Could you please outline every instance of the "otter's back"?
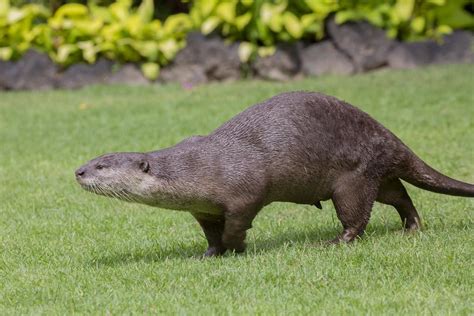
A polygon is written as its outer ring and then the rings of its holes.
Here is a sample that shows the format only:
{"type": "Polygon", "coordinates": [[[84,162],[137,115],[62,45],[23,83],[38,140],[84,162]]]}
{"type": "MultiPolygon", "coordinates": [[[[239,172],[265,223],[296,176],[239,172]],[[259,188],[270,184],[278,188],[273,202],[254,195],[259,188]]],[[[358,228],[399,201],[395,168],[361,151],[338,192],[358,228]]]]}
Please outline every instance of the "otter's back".
{"type": "MultiPolygon", "coordinates": [[[[318,93],[304,92],[291,92],[278,95],[247,109],[224,124],[208,136],[220,141],[221,149],[241,164],[243,160],[250,165],[255,162],[264,169],[269,176],[268,182],[274,195],[285,199],[288,195],[298,200],[308,199],[307,187],[314,187],[316,192],[324,192],[331,189],[333,180],[343,172],[360,169],[361,173],[371,169],[371,165],[379,161],[383,163],[393,161],[393,157],[403,151],[403,144],[389,131],[365,113],[350,105],[333,97],[318,93]]],[[[390,169],[390,163],[381,168],[390,169]]]]}

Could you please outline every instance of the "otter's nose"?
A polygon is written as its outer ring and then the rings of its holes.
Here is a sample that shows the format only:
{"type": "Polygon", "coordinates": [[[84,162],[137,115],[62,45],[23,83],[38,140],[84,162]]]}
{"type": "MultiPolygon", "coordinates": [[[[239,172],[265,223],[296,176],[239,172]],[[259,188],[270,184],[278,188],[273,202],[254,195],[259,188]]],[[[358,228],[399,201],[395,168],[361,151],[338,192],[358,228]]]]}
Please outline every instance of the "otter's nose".
{"type": "Polygon", "coordinates": [[[85,173],[85,168],[81,167],[82,168],[77,169],[75,172],[76,177],[82,177],[85,173]]]}

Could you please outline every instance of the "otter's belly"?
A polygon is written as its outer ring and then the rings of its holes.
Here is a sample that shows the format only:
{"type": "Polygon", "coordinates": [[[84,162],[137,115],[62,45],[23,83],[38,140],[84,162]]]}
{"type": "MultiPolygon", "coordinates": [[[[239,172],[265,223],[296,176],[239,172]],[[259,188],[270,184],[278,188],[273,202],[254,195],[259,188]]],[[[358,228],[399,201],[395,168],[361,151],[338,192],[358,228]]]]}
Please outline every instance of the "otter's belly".
{"type": "Polygon", "coordinates": [[[202,213],[207,214],[218,215],[222,214],[222,209],[217,205],[209,201],[205,201],[194,199],[182,199],[164,200],[156,199],[145,203],[151,206],[166,209],[181,211],[185,211],[195,213],[202,213]]]}
{"type": "Polygon", "coordinates": [[[272,183],[271,189],[269,193],[269,202],[275,201],[286,202],[291,202],[301,204],[313,204],[319,201],[327,200],[331,198],[333,191],[332,181],[326,178],[320,177],[321,178],[311,177],[286,177],[272,183]]]}

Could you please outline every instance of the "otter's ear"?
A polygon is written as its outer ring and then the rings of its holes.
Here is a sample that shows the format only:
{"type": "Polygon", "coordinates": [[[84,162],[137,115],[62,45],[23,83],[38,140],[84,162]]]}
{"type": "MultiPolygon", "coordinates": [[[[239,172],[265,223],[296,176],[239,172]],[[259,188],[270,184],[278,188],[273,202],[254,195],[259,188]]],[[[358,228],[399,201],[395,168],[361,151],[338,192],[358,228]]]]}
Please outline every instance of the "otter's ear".
{"type": "Polygon", "coordinates": [[[148,161],[142,161],[141,163],[140,161],[139,167],[143,172],[148,173],[149,169],[150,169],[150,165],[149,165],[148,161]]]}

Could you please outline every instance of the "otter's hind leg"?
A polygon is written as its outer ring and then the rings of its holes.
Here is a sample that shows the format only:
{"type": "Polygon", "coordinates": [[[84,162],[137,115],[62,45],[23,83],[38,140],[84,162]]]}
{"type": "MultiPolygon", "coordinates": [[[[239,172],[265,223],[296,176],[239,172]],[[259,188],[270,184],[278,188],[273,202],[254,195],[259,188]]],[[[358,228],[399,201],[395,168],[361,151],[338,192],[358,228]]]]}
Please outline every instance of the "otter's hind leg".
{"type": "Polygon", "coordinates": [[[332,198],[336,211],[337,215],[343,226],[343,232],[330,242],[332,243],[345,242],[350,242],[359,236],[362,235],[369,221],[371,210],[377,194],[377,184],[367,179],[359,178],[355,179],[354,178],[341,181],[337,186],[332,198]]]}
{"type": "Polygon", "coordinates": [[[222,236],[224,229],[224,218],[204,216],[200,214],[192,214],[196,219],[200,225],[204,232],[206,238],[208,242],[208,248],[204,254],[204,257],[208,257],[217,256],[224,254],[226,250],[222,242],[222,236]]]}
{"type": "Polygon", "coordinates": [[[244,204],[243,206],[230,208],[225,212],[225,225],[223,234],[222,238],[223,244],[228,250],[235,251],[236,253],[240,253],[244,251],[246,247],[245,241],[246,235],[246,231],[252,227],[252,222],[258,212],[261,208],[261,206],[255,206],[259,204],[244,204]]]}
{"type": "Polygon", "coordinates": [[[399,214],[406,230],[415,230],[421,228],[421,223],[420,218],[415,207],[412,202],[412,201],[405,188],[399,179],[395,179],[388,181],[384,182],[380,188],[377,196],[376,201],[385,204],[395,207],[399,214]]]}

